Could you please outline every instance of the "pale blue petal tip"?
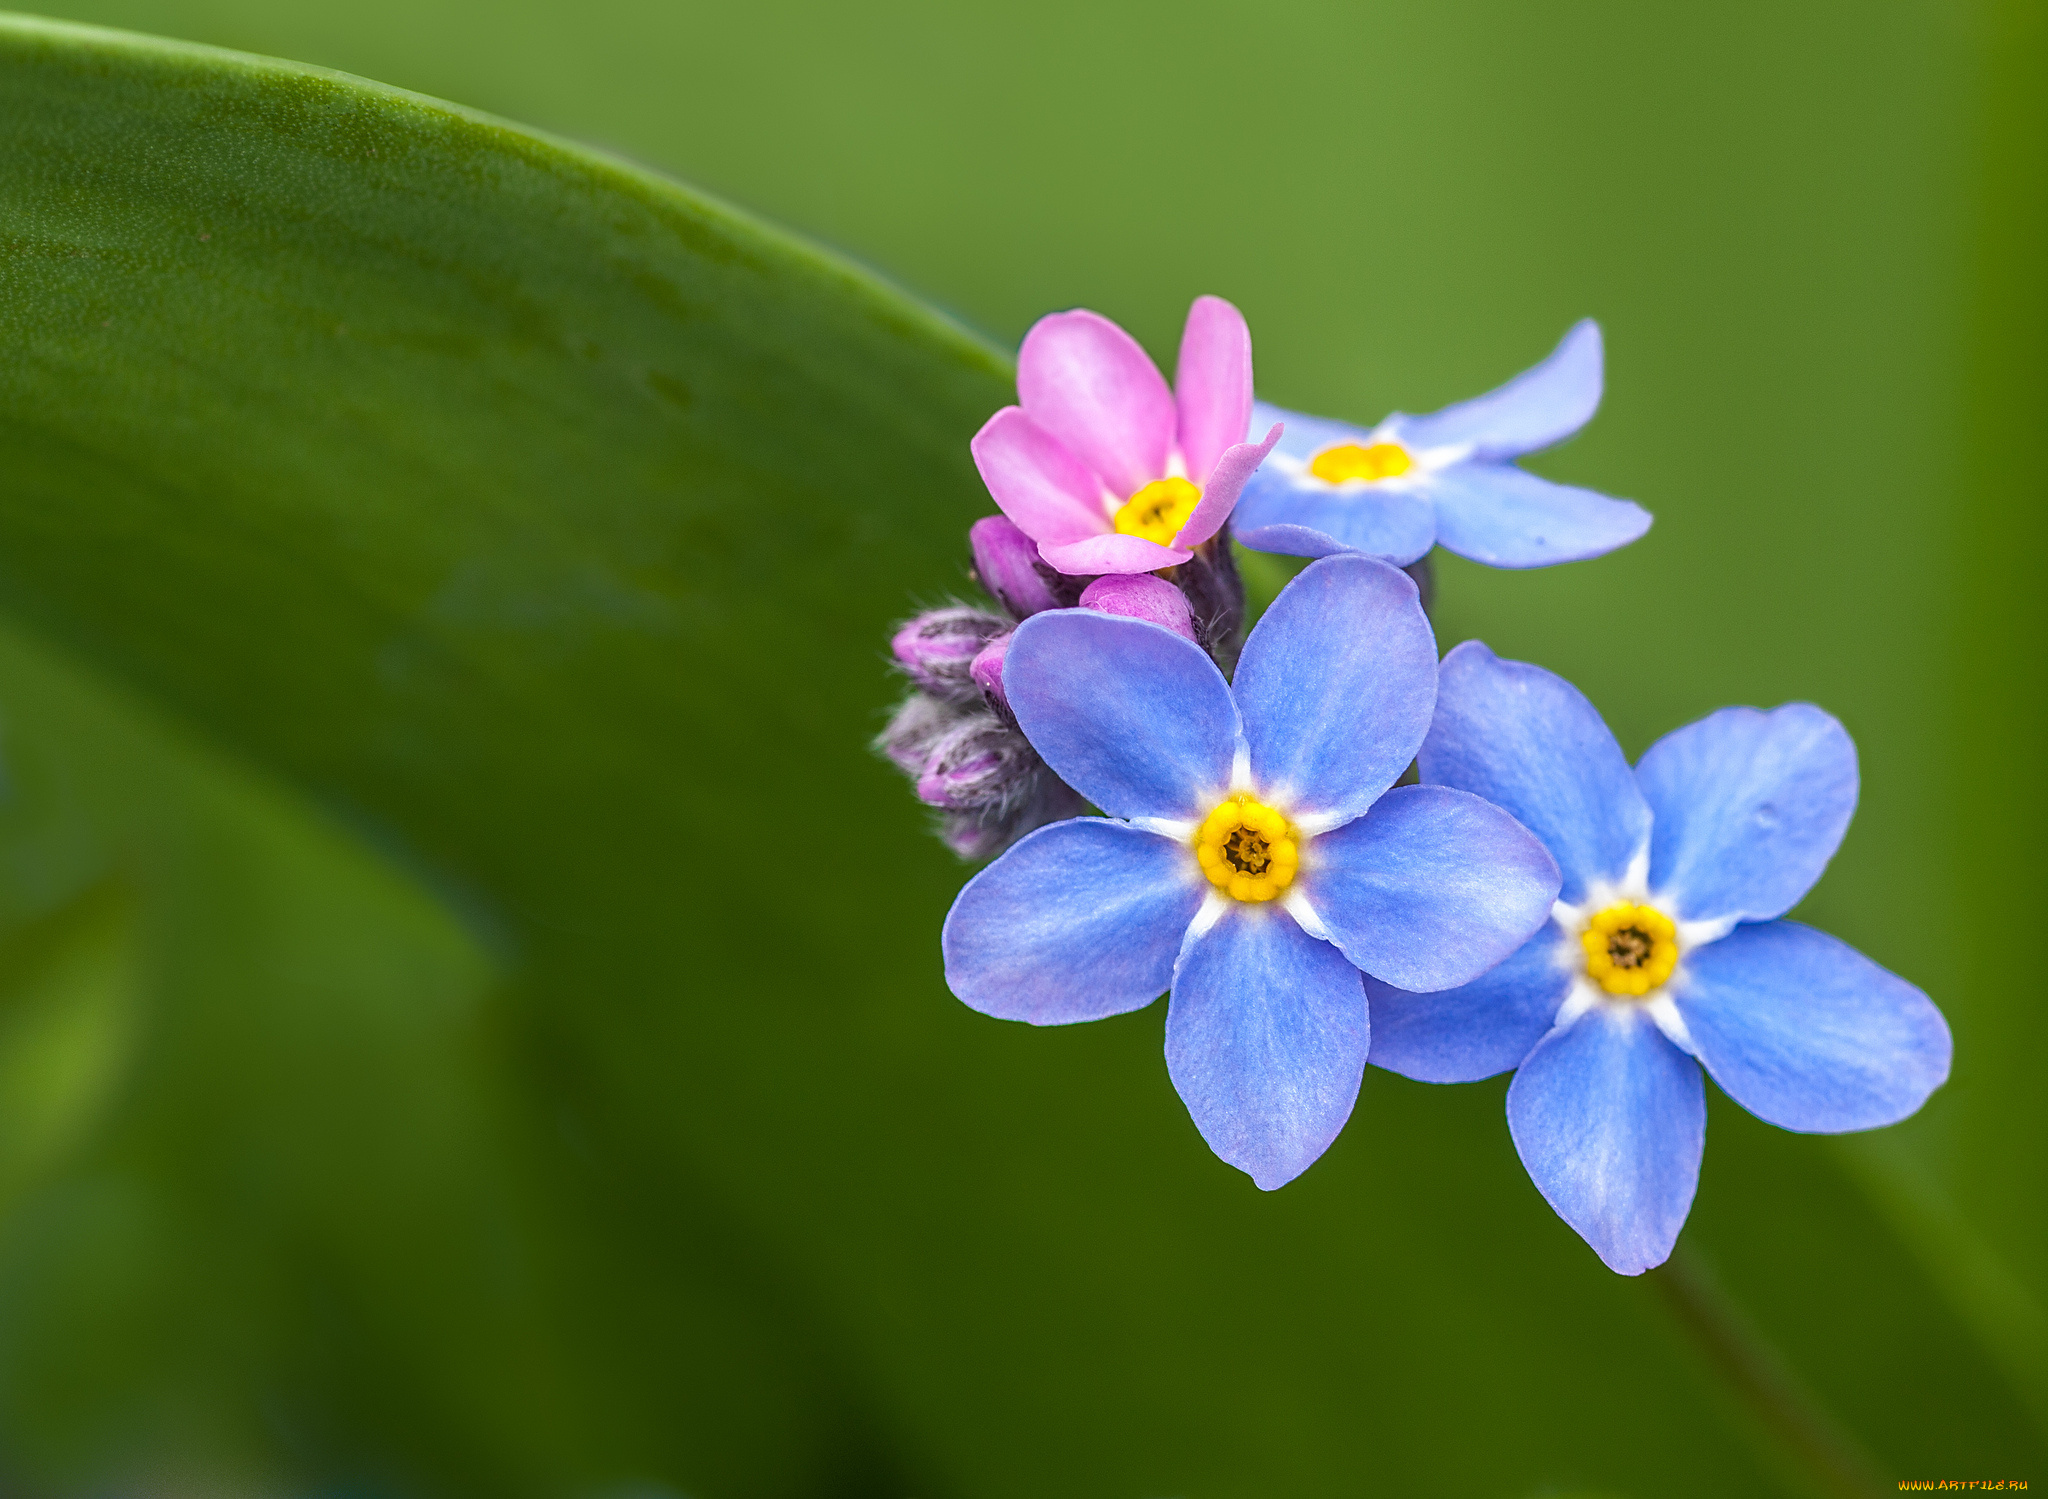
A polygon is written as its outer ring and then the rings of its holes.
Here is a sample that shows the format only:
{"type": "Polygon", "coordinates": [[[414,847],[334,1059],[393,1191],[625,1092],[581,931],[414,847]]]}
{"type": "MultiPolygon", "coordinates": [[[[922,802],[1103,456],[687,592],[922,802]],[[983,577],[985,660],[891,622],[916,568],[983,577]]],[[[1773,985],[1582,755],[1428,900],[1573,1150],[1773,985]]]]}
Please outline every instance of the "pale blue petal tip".
{"type": "Polygon", "coordinates": [[[1434,503],[1436,540],[1448,550],[1487,565],[1510,569],[1536,568],[1598,557],[1640,538],[1650,527],[1652,516],[1634,503],[1544,479],[1507,463],[1465,462],[1431,475],[1427,489],[1434,503]]]}
{"type": "Polygon", "coordinates": [[[1361,976],[1332,946],[1310,937],[1284,912],[1270,905],[1233,904],[1212,930],[1188,940],[1176,971],[1167,1020],[1166,1054],[1170,1076],[1204,1139],[1219,1157],[1247,1173],[1263,1190],[1274,1190],[1295,1178],[1326,1151],[1352,1112],[1369,1048],[1369,1020],[1361,976]]]}
{"type": "Polygon", "coordinates": [[[1953,1043],[1945,1019],[1922,991],[1837,939],[1801,924],[1783,920],[1744,926],[1689,956],[1678,1006],[1701,1061],[1724,1090],[1751,1113],[1781,1127],[1804,1132],[1837,1133],[1891,1125],[1915,1112],[1948,1077],[1953,1043]]]}
{"type": "Polygon", "coordinates": [[[1667,735],[1643,755],[1636,776],[1654,816],[1650,869],[1651,887],[1691,920],[1770,918],[1789,910],[1817,881],[1847,830],[1858,799],[1859,773],[1855,745],[1839,721],[1811,704],[1789,704],[1768,712],[1729,707],[1667,735]]]}
{"type": "Polygon", "coordinates": [[[1402,418],[1398,427],[1403,440],[1420,448],[1471,444],[1475,459],[1498,462],[1551,446],[1581,429],[1597,411],[1603,388],[1604,349],[1598,325],[1589,318],[1572,327],[1547,359],[1488,394],[1450,406],[1428,416],[1402,418]]]}
{"type": "Polygon", "coordinates": [[[941,942],[948,985],[960,1000],[986,1014],[1043,1025],[1091,1020],[1143,1007],[1167,989],[1183,933],[1202,901],[1204,885],[1188,871],[1185,850],[1171,839],[1121,823],[1089,818],[1061,822],[1029,834],[968,882],[946,917],[941,942]]]}
{"type": "Polygon", "coordinates": [[[1518,1070],[1508,1092],[1507,1113],[1515,1146],[1535,1185],[1556,1212],[1619,1274],[1638,1275],[1669,1258],[1695,1195],[1704,1142],[1704,1091],[1699,1066],[1670,1043],[1640,1009],[1600,1007],[1546,1036],[1518,1070]]]}

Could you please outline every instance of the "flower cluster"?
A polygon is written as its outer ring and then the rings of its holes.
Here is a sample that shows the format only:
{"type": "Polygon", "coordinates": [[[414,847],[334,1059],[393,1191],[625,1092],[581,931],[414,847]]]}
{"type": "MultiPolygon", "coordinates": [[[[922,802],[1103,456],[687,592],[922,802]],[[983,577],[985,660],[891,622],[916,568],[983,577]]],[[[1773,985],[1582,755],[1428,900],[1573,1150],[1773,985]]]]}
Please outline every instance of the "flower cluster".
{"type": "Polygon", "coordinates": [[[1704,1135],[1704,1073],[1751,1113],[1791,1130],[1833,1132],[1881,1127],[1912,1114],[1948,1076],[1951,1037],[1928,996],[1831,937],[1785,918],[1836,852],[1858,798],[1856,751],[1840,723],[1813,705],[1725,709],[1665,737],[1632,768],[1591,704],[1559,676],[1465,642],[1442,659],[1410,566],[1436,545],[1500,568],[1593,558],[1643,535],[1651,518],[1635,504],[1536,477],[1513,462],[1584,426],[1602,396],[1601,334],[1581,322],[1547,360],[1492,393],[1421,418],[1395,414],[1368,428],[1301,416],[1254,402],[1249,333],[1235,307],[1207,296],[1190,309],[1173,388],[1122,329],[1084,310],[1041,319],[1019,353],[1019,402],[989,419],[971,449],[998,509],[969,533],[977,577],[995,608],[948,605],[903,625],[893,652],[912,689],[880,740],[965,857],[991,858],[956,899],[940,938],[949,987],[976,1011],[1045,1026],[1140,1010],[1166,992],[1166,1069],[1205,1142],[1268,1191],[1307,1170],[1348,1121],[1368,1063],[1428,1082],[1462,1082],[1514,1071],[1507,1104],[1511,1140],[1544,1197],[1615,1271],[1638,1274],[1671,1254],[1697,1185],[1704,1135]],[[1232,543],[1311,559],[1246,636],[1232,543]]]}

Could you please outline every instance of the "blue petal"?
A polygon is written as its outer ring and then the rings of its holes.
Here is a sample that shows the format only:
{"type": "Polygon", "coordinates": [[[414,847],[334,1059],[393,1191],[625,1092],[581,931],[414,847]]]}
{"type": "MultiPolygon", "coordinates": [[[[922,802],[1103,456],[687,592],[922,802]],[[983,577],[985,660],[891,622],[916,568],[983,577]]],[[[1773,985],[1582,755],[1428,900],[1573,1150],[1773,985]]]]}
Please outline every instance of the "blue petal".
{"type": "Polygon", "coordinates": [[[1386,982],[1411,991],[1443,990],[1469,982],[1508,957],[1547,922],[1559,889],[1558,866],[1534,835],[1497,806],[1467,793],[1438,786],[1408,786],[1389,791],[1366,815],[1307,843],[1299,886],[1337,946],[1356,967],[1386,982]]]}
{"type": "Polygon", "coordinates": [[[1724,1090],[1753,1114],[1789,1130],[1830,1133],[1887,1126],[1912,1114],[1948,1076],[1953,1044],[1944,1018],[1923,992],[1829,935],[1795,922],[1744,925],[1687,956],[1676,1000],[1701,1062],[1724,1090]]]}
{"type": "Polygon", "coordinates": [[[1144,1007],[1167,989],[1184,935],[1208,888],[1188,850],[1174,839],[1100,819],[1073,819],[1033,831],[970,881],[957,897],[941,932],[947,984],[971,1008],[996,1017],[1046,1025],[1092,1020],[1144,1007]]]}
{"type": "Polygon", "coordinates": [[[1650,870],[1651,890],[1670,899],[1686,919],[1769,919],[1789,910],[1816,882],[1842,839],[1856,806],[1859,783],[1855,745],[1837,719],[1810,704],[1790,704],[1768,712],[1747,708],[1726,708],[1666,736],[1647,751],[1637,766],[1637,779],[1654,815],[1650,870]]]}
{"type": "Polygon", "coordinates": [[[1202,1136],[1219,1157],[1251,1175],[1260,1189],[1273,1190],[1298,1176],[1328,1148],[1352,1112],[1369,1046],[1368,1016],[1361,976],[1333,946],[1308,937],[1286,913],[1271,904],[1232,903],[1213,929],[1188,940],[1175,971],[1166,1029],[1168,1071],[1202,1136]]]}
{"type": "Polygon", "coordinates": [[[1689,1211],[1696,1188],[1705,1128],[1704,1090],[1698,1066],[1669,1042],[1638,1007],[1601,1005],[1544,1038],[1518,1070],[1508,1093],[1507,1114],[1516,1149],[1536,1186],[1556,1212],[1588,1242],[1611,1270],[1636,1275],[1668,1259],[1689,1211]]]}
{"type": "Polygon", "coordinates": [[[1602,395],[1603,351],[1599,326],[1588,318],[1575,325],[1546,360],[1488,394],[1421,417],[1401,418],[1397,425],[1402,440],[1418,448],[1470,443],[1478,460],[1502,460],[1547,447],[1574,433],[1595,415],[1602,395]]]}
{"type": "Polygon", "coordinates": [[[1488,565],[1505,568],[1529,568],[1592,558],[1633,541],[1649,530],[1651,515],[1632,502],[1610,498],[1588,490],[1554,483],[1509,464],[1466,462],[1438,471],[1420,486],[1435,503],[1437,541],[1450,551],[1488,565]]]}
{"type": "Polygon", "coordinates": [[[1442,662],[1434,721],[1419,757],[1422,780],[1471,792],[1504,808],[1542,840],[1561,866],[1564,900],[1582,902],[1590,882],[1619,880],[1651,835],[1651,815],[1618,743],[1587,699],[1566,680],[1537,666],[1499,659],[1481,642],[1468,641],[1453,649],[1442,662]]]}
{"type": "Polygon", "coordinates": [[[1328,535],[1308,527],[1290,524],[1262,525],[1250,530],[1232,528],[1235,539],[1252,550],[1315,559],[1357,550],[1328,535]]]}
{"type": "Polygon", "coordinates": [[[1153,623],[1076,608],[1039,613],[1018,628],[1005,657],[1002,681],[1008,701],[1028,739],[1062,780],[1113,817],[1202,817],[1227,789],[1241,728],[1229,687],[1210,658],[1195,644],[1153,623]]]}
{"type": "Polygon", "coordinates": [[[1476,1081],[1518,1067],[1550,1029],[1573,980],[1569,960],[1577,946],[1554,926],[1546,926],[1501,964],[1468,985],[1432,993],[1411,993],[1366,977],[1372,1031],[1370,1063],[1419,1081],[1445,1083],[1476,1081]]]}
{"type": "Polygon", "coordinates": [[[1392,565],[1358,555],[1340,555],[1313,562],[1288,584],[1249,635],[1232,688],[1243,715],[1254,780],[1261,792],[1281,800],[1293,814],[1319,813],[1341,820],[1359,816],[1404,772],[1428,728],[1436,689],[1435,641],[1412,580],[1392,565]]]}
{"type": "Polygon", "coordinates": [[[1434,507],[1422,492],[1383,484],[1340,489],[1312,478],[1300,480],[1268,467],[1256,474],[1239,499],[1232,522],[1239,539],[1256,550],[1319,556],[1345,549],[1378,556],[1403,566],[1422,557],[1434,543],[1436,528],[1434,507]],[[1285,533],[1297,528],[1336,542],[1310,550],[1285,533]]]}

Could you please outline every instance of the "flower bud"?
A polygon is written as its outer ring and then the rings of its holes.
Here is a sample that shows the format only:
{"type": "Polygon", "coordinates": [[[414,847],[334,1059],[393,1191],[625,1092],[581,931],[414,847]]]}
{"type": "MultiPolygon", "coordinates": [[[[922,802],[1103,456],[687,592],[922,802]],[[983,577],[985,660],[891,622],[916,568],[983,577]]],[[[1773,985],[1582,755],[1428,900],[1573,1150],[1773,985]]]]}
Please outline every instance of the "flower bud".
{"type": "Polygon", "coordinates": [[[874,745],[914,781],[917,797],[940,810],[940,837],[954,852],[967,859],[993,858],[1025,834],[1046,823],[1082,814],[1086,803],[1045,764],[1013,721],[977,701],[967,708],[917,690],[900,706],[874,745]]]}
{"type": "Polygon", "coordinates": [[[1004,515],[995,515],[976,521],[968,532],[975,570],[982,587],[1018,620],[1059,605],[1040,562],[1036,543],[1004,515]]]}
{"type": "Polygon", "coordinates": [[[969,667],[969,678],[979,687],[990,706],[1006,719],[1012,717],[1002,683],[1002,671],[1007,649],[1014,632],[1006,631],[990,640],[975,657],[969,667]]]}
{"type": "Polygon", "coordinates": [[[1086,809],[1086,802],[1034,755],[1035,762],[1029,774],[1017,783],[1008,799],[973,812],[946,812],[942,818],[941,838],[956,854],[967,859],[993,858],[1027,833],[1048,823],[1081,815],[1086,809]]]}
{"type": "Polygon", "coordinates": [[[921,774],[935,746],[962,718],[963,709],[922,692],[913,692],[896,710],[886,728],[876,737],[874,744],[903,774],[914,778],[921,774]]]}
{"type": "Polygon", "coordinates": [[[957,811],[975,810],[1007,800],[1030,773],[1037,758],[1022,734],[1002,723],[994,714],[983,712],[965,716],[934,745],[914,787],[918,798],[930,805],[957,811]]]}
{"type": "Polygon", "coordinates": [[[1080,607],[1147,621],[1171,630],[1192,642],[1197,641],[1188,601],[1179,588],[1159,578],[1148,574],[1111,574],[1098,578],[1085,589],[1080,598],[1080,607]]]}
{"type": "Polygon", "coordinates": [[[1008,621],[981,610],[956,605],[923,613],[901,627],[892,640],[892,650],[900,666],[917,686],[934,695],[957,701],[970,701],[979,693],[969,675],[969,666],[991,636],[1008,628],[1008,621]]]}

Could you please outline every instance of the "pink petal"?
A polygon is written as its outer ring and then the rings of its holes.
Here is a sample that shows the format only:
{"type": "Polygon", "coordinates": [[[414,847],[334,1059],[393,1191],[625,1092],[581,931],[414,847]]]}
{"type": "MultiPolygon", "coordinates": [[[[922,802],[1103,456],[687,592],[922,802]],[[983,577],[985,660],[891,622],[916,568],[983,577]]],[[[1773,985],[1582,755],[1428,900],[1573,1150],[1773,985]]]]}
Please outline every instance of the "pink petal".
{"type": "Polygon", "coordinates": [[[998,507],[1026,534],[1038,542],[1070,542],[1111,529],[1103,508],[1101,482],[1080,460],[1020,408],[1012,406],[997,411],[970,442],[973,459],[998,507]]]}
{"type": "Polygon", "coordinates": [[[1245,485],[1281,436],[1284,424],[1275,423],[1262,443],[1239,443],[1225,450],[1218,460],[1196,508],[1174,539],[1176,546],[1193,547],[1212,538],[1228,519],[1245,485]]]}
{"type": "Polygon", "coordinates": [[[1253,405],[1253,372],[1250,336],[1244,317],[1234,305],[1216,296],[1201,296],[1191,306],[1180,347],[1175,382],[1178,413],[1178,442],[1190,480],[1204,486],[1217,461],[1228,448],[1246,441],[1253,405]]]}
{"type": "Polygon", "coordinates": [[[1049,564],[1062,573],[1076,576],[1150,572],[1189,561],[1192,552],[1162,546],[1139,537],[1120,534],[1108,534],[1066,543],[1041,542],[1040,553],[1049,564]]]}
{"type": "Polygon", "coordinates": [[[1042,317],[1027,334],[1019,355],[1018,390],[1023,410],[1098,474],[1120,502],[1147,484],[1165,476],[1178,425],[1173,399],[1163,378],[1142,347],[1118,326],[1094,312],[1078,310],[1042,317]]]}

